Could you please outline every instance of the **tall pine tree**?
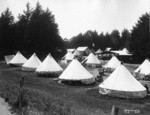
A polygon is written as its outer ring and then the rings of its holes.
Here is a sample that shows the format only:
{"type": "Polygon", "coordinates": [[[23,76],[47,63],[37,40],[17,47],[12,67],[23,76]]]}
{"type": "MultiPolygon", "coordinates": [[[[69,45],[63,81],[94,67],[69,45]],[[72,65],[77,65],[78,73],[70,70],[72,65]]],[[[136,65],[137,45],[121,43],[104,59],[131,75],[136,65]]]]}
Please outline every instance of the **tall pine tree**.
{"type": "Polygon", "coordinates": [[[150,59],[150,39],[149,26],[149,22],[150,14],[147,13],[141,16],[136,24],[133,28],[131,34],[130,49],[133,53],[136,58],[134,59],[141,60],[139,59],[143,60],[147,57],[149,57],[150,59]]]}
{"type": "Polygon", "coordinates": [[[17,50],[24,51],[27,53],[28,51],[28,53],[33,52],[29,49],[31,49],[31,40],[33,39],[31,39],[29,34],[30,28],[29,29],[30,20],[32,13],[32,8],[31,8],[29,3],[27,3],[26,6],[26,10],[23,11],[23,14],[20,14],[18,17],[19,19],[17,23],[16,24],[16,39],[14,39],[16,45],[15,49],[17,50]]]}
{"type": "Polygon", "coordinates": [[[5,55],[9,53],[10,52],[11,52],[12,47],[13,33],[13,29],[12,31],[14,22],[14,17],[13,17],[11,12],[10,11],[8,7],[1,15],[0,20],[0,49],[1,55],[5,55]]]}
{"type": "Polygon", "coordinates": [[[121,43],[120,34],[118,30],[113,30],[110,35],[111,39],[111,46],[113,50],[119,50],[121,46],[120,41],[121,43]]]}
{"type": "Polygon", "coordinates": [[[125,48],[129,49],[129,42],[131,37],[130,34],[129,30],[125,29],[124,29],[121,34],[121,49],[125,48]]]}

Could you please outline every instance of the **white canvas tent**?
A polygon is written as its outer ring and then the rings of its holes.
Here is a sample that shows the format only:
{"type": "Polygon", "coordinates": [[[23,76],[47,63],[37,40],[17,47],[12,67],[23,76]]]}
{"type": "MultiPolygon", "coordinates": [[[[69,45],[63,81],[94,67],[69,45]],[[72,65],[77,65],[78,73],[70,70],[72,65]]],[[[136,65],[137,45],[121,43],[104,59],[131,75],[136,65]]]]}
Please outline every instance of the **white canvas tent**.
{"type": "Polygon", "coordinates": [[[128,48],[123,48],[125,49],[115,51],[111,51],[111,52],[119,54],[121,56],[131,56],[132,54],[126,49],[128,48]]]}
{"type": "Polygon", "coordinates": [[[71,52],[68,52],[65,57],[65,60],[73,60],[74,56],[71,52]]]}
{"type": "Polygon", "coordinates": [[[122,51],[121,55],[126,55],[131,56],[132,55],[127,48],[124,48],[122,51]]]}
{"type": "Polygon", "coordinates": [[[41,63],[41,62],[35,53],[27,60],[27,62],[22,65],[22,70],[27,71],[35,71],[35,70],[41,63]]]}
{"type": "Polygon", "coordinates": [[[72,53],[76,50],[74,49],[67,49],[67,52],[70,52],[72,53]]]}
{"type": "Polygon", "coordinates": [[[21,66],[28,60],[18,51],[16,55],[14,57],[9,63],[10,65],[17,66],[21,66]]]}
{"type": "Polygon", "coordinates": [[[108,95],[121,97],[126,98],[143,98],[147,95],[146,88],[138,81],[134,78],[130,72],[126,69],[124,65],[121,64],[105,81],[99,85],[100,89],[101,92],[101,88],[108,90],[108,95]]]}
{"type": "Polygon", "coordinates": [[[36,70],[36,73],[40,75],[51,75],[56,74],[54,75],[61,73],[63,70],[51,55],[52,54],[48,54],[46,58],[44,60],[38,67],[36,70]]]}
{"type": "Polygon", "coordinates": [[[118,57],[114,56],[104,65],[104,68],[108,68],[115,69],[122,63],[116,58],[118,57]]]}
{"type": "Polygon", "coordinates": [[[14,57],[14,55],[7,55],[5,56],[4,56],[6,64],[10,64],[9,63],[14,57]]]}
{"type": "Polygon", "coordinates": [[[64,62],[69,62],[73,60],[74,59],[74,55],[69,51],[64,57],[64,59],[63,57],[64,62]]]}
{"type": "Polygon", "coordinates": [[[81,53],[76,49],[73,55],[76,56],[81,56],[81,53]]]}
{"type": "Polygon", "coordinates": [[[103,50],[99,49],[94,53],[99,54],[103,52],[101,51],[103,50]]]}
{"type": "Polygon", "coordinates": [[[127,48],[123,48],[122,51],[123,52],[125,53],[123,54],[129,54],[129,52],[127,48]]]}
{"type": "Polygon", "coordinates": [[[69,81],[81,81],[81,82],[86,84],[90,84],[94,82],[95,82],[95,77],[92,76],[80,63],[77,59],[73,59],[73,60],[64,71],[59,77],[59,79],[69,81]]]}
{"type": "Polygon", "coordinates": [[[145,61],[133,72],[145,75],[149,75],[150,73],[150,61],[147,59],[143,60],[145,61]]]}
{"type": "Polygon", "coordinates": [[[84,47],[78,47],[77,50],[80,51],[84,51],[89,47],[86,46],[84,47]]]}
{"type": "Polygon", "coordinates": [[[111,49],[112,48],[108,47],[104,50],[107,51],[111,51],[111,49]]]}
{"type": "Polygon", "coordinates": [[[92,53],[90,53],[88,57],[85,59],[88,61],[84,62],[88,65],[100,65],[101,64],[100,60],[98,60],[96,56],[92,53]]]}

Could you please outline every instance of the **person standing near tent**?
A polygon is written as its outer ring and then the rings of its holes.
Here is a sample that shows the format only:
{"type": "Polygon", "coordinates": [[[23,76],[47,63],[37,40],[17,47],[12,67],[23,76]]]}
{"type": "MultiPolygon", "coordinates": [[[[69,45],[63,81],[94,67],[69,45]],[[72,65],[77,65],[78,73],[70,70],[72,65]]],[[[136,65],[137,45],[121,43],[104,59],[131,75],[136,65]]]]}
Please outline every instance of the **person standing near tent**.
{"type": "Polygon", "coordinates": [[[99,74],[97,77],[97,81],[102,82],[103,82],[103,76],[104,72],[105,71],[101,70],[100,69],[99,74]]]}

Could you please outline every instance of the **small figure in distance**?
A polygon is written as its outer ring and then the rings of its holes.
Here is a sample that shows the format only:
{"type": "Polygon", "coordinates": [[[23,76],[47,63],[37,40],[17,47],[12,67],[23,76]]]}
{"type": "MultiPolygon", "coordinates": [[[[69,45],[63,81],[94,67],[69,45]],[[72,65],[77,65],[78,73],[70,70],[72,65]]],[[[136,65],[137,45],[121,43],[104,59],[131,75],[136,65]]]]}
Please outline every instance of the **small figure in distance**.
{"type": "Polygon", "coordinates": [[[146,83],[144,86],[146,88],[147,94],[149,90],[149,89],[146,83]]]}
{"type": "Polygon", "coordinates": [[[99,82],[103,82],[103,73],[104,75],[103,70],[100,70],[99,72],[99,76],[98,74],[97,78],[99,82]]]}

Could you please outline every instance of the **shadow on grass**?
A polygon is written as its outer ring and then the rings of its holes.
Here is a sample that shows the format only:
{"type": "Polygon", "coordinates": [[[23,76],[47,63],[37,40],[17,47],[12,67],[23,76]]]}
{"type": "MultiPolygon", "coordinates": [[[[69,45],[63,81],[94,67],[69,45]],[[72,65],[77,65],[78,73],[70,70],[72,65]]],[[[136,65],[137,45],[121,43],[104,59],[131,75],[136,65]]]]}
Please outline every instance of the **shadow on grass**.
{"type": "Polygon", "coordinates": [[[41,74],[43,73],[39,74],[41,73],[36,73],[37,77],[46,78],[59,78],[57,77],[61,74],[54,74],[48,73],[50,74],[43,74],[45,73],[41,74]]]}
{"type": "Polygon", "coordinates": [[[120,102],[130,103],[139,104],[144,104],[148,102],[150,102],[150,96],[147,95],[145,98],[128,98],[114,97],[106,95],[103,95],[99,93],[99,88],[92,88],[94,89],[90,89],[86,91],[87,94],[93,97],[97,98],[101,100],[113,101],[120,102]]]}
{"type": "Polygon", "coordinates": [[[57,80],[58,83],[62,84],[71,88],[94,88],[98,86],[99,84],[99,82],[96,82],[89,84],[82,83],[81,81],[66,81],[62,80],[62,81],[57,80]]]}

